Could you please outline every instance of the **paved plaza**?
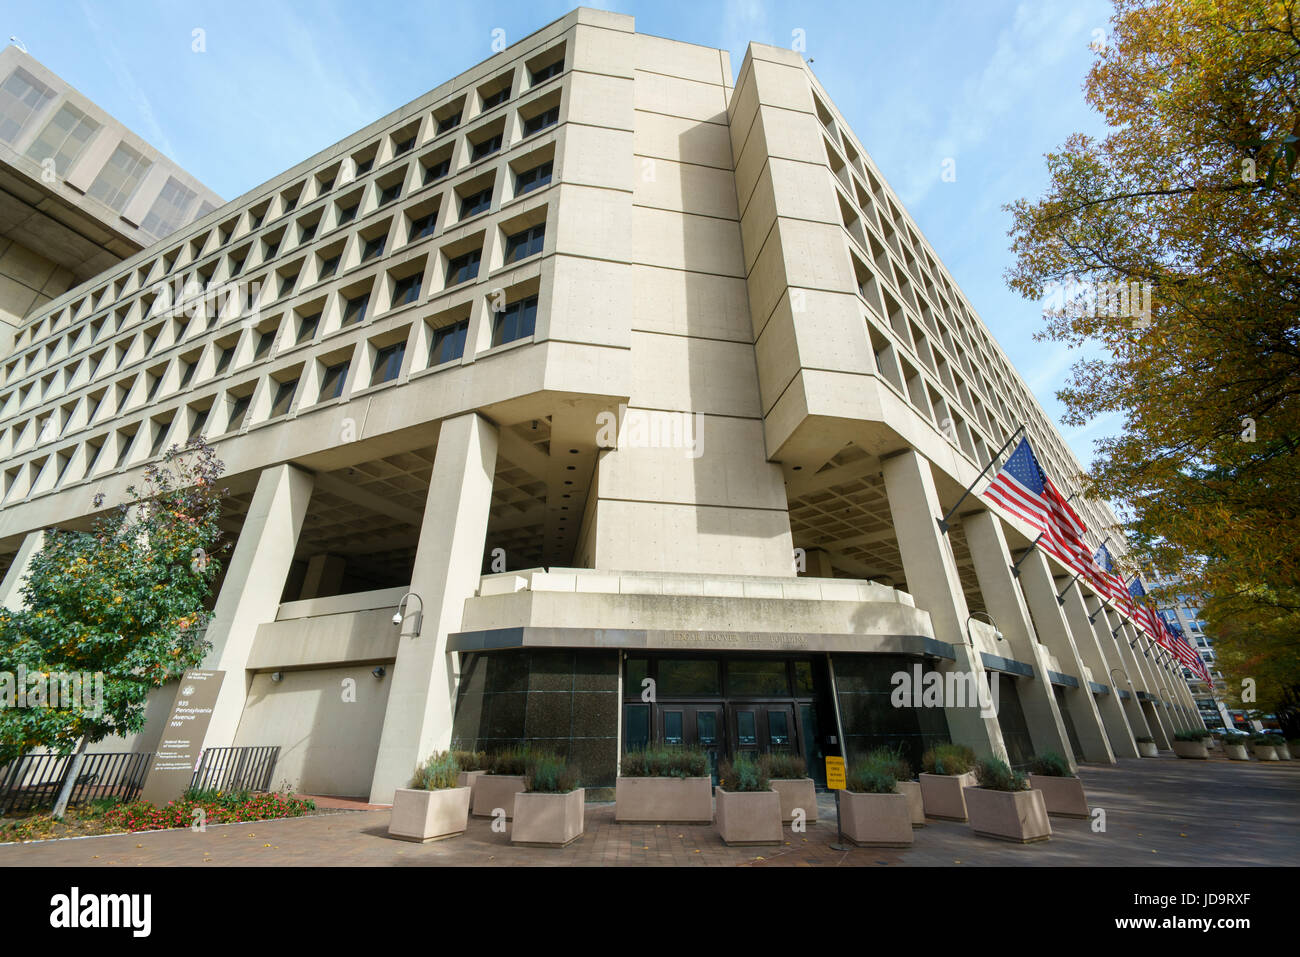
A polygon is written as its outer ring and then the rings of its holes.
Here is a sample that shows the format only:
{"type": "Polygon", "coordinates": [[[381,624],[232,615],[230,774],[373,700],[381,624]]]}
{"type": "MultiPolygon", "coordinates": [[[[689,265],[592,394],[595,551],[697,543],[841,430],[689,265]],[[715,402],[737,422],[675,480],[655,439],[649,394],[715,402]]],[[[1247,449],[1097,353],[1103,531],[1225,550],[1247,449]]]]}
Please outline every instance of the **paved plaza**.
{"type": "Polygon", "coordinates": [[[534,866],[580,865],[711,866],[1035,865],[1040,866],[1275,866],[1300,864],[1300,762],[1268,764],[1181,760],[1166,755],[1156,759],[1122,760],[1115,766],[1084,766],[1079,769],[1092,807],[1106,810],[1106,831],[1096,834],[1088,821],[1053,818],[1053,840],[1027,847],[975,837],[965,824],[932,821],[916,832],[913,848],[832,850],[836,837],[833,795],[820,795],[820,821],[801,834],[786,830],[782,847],[728,848],[710,826],[615,825],[612,803],[587,805],[584,836],[565,849],[512,848],[508,833],[494,833],[486,820],[472,819],[468,833],[459,838],[422,846],[387,838],[388,810],[340,810],[305,818],[210,827],[204,834],[181,830],[0,846],[0,866],[206,866],[283,865],[406,866],[441,865],[534,866]]]}

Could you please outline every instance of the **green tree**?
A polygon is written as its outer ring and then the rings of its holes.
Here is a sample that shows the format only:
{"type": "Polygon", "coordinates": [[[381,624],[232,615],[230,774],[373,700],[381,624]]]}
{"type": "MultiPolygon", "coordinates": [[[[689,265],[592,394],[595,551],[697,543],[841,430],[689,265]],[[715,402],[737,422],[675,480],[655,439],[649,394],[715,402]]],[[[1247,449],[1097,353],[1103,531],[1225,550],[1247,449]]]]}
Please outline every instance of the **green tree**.
{"type": "Polygon", "coordinates": [[[1210,631],[1228,643],[1221,665],[1234,688],[1267,660],[1270,674],[1259,690],[1277,702],[1300,683],[1300,275],[1297,261],[1300,232],[1300,7],[1295,0],[1116,0],[1110,35],[1086,79],[1085,98],[1108,122],[1104,139],[1075,135],[1046,159],[1051,180],[1043,197],[1011,203],[1014,265],[1007,274],[1009,285],[1031,299],[1060,294],[1040,337],[1076,346],[1099,344],[1100,357],[1079,361],[1060,396],[1071,426],[1112,415],[1123,424],[1118,434],[1097,443],[1097,457],[1085,481],[1086,493],[1126,504],[1135,556],[1182,581],[1176,590],[1201,596],[1210,631]]]}
{"type": "Polygon", "coordinates": [[[0,711],[0,766],[40,746],[74,757],[54,814],[61,816],[86,747],[112,734],[127,735],[143,729],[147,693],[200,664],[209,645],[202,636],[209,617],[205,602],[220,570],[221,532],[218,524],[224,492],[215,485],[224,468],[211,447],[198,438],[183,448],[172,446],[159,462],[147,467],[142,487],[129,486],[126,501],[95,521],[90,531],[51,529],[31,562],[22,589],[25,606],[20,612],[0,611],[0,670],[16,676],[20,666],[30,676],[84,674],[103,675],[102,701],[77,701],[61,707],[7,707],[0,711]]]}

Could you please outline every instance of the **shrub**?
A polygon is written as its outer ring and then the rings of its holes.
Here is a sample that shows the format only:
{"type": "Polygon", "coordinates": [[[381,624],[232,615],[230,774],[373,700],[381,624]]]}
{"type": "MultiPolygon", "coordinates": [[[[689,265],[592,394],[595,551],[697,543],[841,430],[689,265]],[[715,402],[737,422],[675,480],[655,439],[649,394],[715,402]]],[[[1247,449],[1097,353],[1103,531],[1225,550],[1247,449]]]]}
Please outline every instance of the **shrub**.
{"type": "Polygon", "coordinates": [[[1070,769],[1068,761],[1059,754],[1053,751],[1046,751],[1041,754],[1032,756],[1028,762],[1031,773],[1043,776],[1062,777],[1075,777],[1074,773],[1070,769]]]}
{"type": "Polygon", "coordinates": [[[530,749],[525,745],[516,745],[488,755],[488,772],[495,775],[525,775],[528,771],[533,755],[530,749]]]}
{"type": "Polygon", "coordinates": [[[770,779],[783,780],[799,779],[807,777],[807,768],[805,760],[797,755],[787,752],[774,752],[763,755],[760,759],[770,779]]]}
{"type": "Polygon", "coordinates": [[[987,757],[979,760],[974,768],[979,787],[993,790],[1011,792],[1029,790],[1028,778],[1022,773],[1013,770],[1004,762],[997,758],[987,757]]]}
{"type": "Polygon", "coordinates": [[[1264,746],[1265,747],[1275,747],[1281,739],[1276,736],[1262,734],[1251,737],[1251,744],[1256,747],[1264,746]]]}
{"type": "Polygon", "coordinates": [[[534,755],[526,775],[526,783],[528,792],[560,794],[573,791],[580,785],[576,769],[569,765],[566,760],[552,753],[538,753],[534,755]]]}
{"type": "Polygon", "coordinates": [[[910,762],[902,753],[901,749],[895,749],[887,747],[878,747],[868,753],[862,763],[866,766],[871,766],[890,775],[897,781],[910,781],[914,776],[914,772],[910,762]]]}
{"type": "Polygon", "coordinates": [[[106,811],[104,819],[109,825],[131,831],[191,827],[195,820],[194,809],[203,809],[207,825],[301,816],[315,809],[314,801],[276,792],[205,792],[191,792],[203,797],[188,796],[159,808],[141,800],[120,804],[106,811]]]}
{"type": "Polygon", "coordinates": [[[922,760],[922,767],[925,773],[934,774],[957,775],[969,772],[975,765],[975,753],[966,745],[940,744],[924,753],[922,760]]]}
{"type": "Polygon", "coordinates": [[[888,769],[886,765],[868,762],[857,766],[847,777],[846,784],[849,791],[854,793],[887,794],[896,792],[896,778],[888,769]]]}
{"type": "Polygon", "coordinates": [[[626,752],[621,761],[621,775],[627,777],[672,777],[681,778],[710,776],[709,757],[702,749],[656,747],[626,752]]]}
{"type": "Polygon", "coordinates": [[[1186,742],[1198,742],[1210,737],[1210,732],[1206,730],[1203,729],[1199,730],[1188,730],[1175,732],[1175,741],[1186,742]]]}
{"type": "Polygon", "coordinates": [[[1154,738],[1150,736],[1135,736],[1135,742],[1139,744],[1151,744],[1155,743],[1154,738]]]}
{"type": "Polygon", "coordinates": [[[745,755],[740,755],[733,761],[723,761],[719,768],[720,783],[724,790],[731,792],[758,792],[771,790],[769,777],[763,763],[745,755]]]}
{"type": "Polygon", "coordinates": [[[488,771],[491,767],[491,759],[485,751],[476,751],[456,749],[451,752],[461,771],[488,771]]]}
{"type": "Polygon", "coordinates": [[[435,752],[417,769],[411,787],[421,790],[439,790],[457,787],[460,767],[453,752],[435,752]]]}

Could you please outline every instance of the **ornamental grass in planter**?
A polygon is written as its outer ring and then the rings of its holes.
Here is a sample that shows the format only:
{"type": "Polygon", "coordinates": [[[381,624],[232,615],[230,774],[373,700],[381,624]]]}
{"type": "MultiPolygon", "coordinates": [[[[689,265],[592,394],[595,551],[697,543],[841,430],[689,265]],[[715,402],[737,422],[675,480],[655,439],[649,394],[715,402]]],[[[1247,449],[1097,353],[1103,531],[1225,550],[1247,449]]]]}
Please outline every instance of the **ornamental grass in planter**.
{"type": "Polygon", "coordinates": [[[1089,819],[1090,815],[1085,792],[1082,783],[1071,769],[1067,760],[1056,752],[1047,751],[1029,758],[1029,786],[1042,793],[1047,814],[1073,818],[1089,819]]]}
{"type": "Polygon", "coordinates": [[[733,761],[723,761],[719,767],[720,785],[715,789],[717,826],[721,839],[729,846],[779,845],[783,839],[780,797],[771,787],[765,766],[760,762],[742,754],[733,761]]]}
{"type": "Polygon", "coordinates": [[[489,773],[491,766],[491,760],[487,752],[459,749],[453,749],[452,754],[460,768],[458,782],[460,786],[469,786],[471,790],[471,803],[474,784],[479,776],[489,773]]]}
{"type": "Polygon", "coordinates": [[[410,787],[395,789],[388,835],[404,840],[426,843],[463,834],[467,828],[470,804],[470,787],[458,785],[460,769],[454,756],[447,751],[434,754],[417,770],[410,787]]]}
{"type": "Polygon", "coordinates": [[[713,790],[708,755],[701,749],[659,747],[627,752],[622,756],[619,776],[616,783],[615,806],[615,823],[649,823],[710,824],[713,820],[713,790]]]}
{"type": "Polygon", "coordinates": [[[584,831],[584,809],[585,791],[580,785],[576,769],[555,754],[541,753],[533,755],[526,776],[527,792],[515,795],[511,844],[540,847],[564,847],[581,837],[584,831]]]}
{"type": "Polygon", "coordinates": [[[1051,827],[1042,792],[1031,788],[1025,775],[1012,769],[1004,762],[996,758],[983,758],[976,765],[977,786],[967,790],[965,796],[971,827],[976,835],[1018,843],[1032,843],[1050,839],[1051,827]]]}
{"type": "Polygon", "coordinates": [[[972,769],[975,765],[975,756],[973,751],[965,745],[941,744],[925,752],[922,759],[922,772],[918,775],[926,817],[962,822],[967,821],[967,810],[964,797],[964,789],[975,786],[976,782],[972,769]]]}
{"type": "Polygon", "coordinates": [[[840,794],[840,825],[844,837],[856,846],[877,847],[907,847],[913,844],[912,814],[907,796],[896,791],[897,781],[886,762],[876,763],[868,762],[855,767],[846,780],[847,790],[840,794]]]}
{"type": "Polygon", "coordinates": [[[1256,758],[1261,761],[1275,761],[1279,760],[1276,748],[1276,743],[1278,739],[1274,736],[1264,735],[1257,735],[1251,739],[1251,748],[1256,758]]]}
{"type": "Polygon", "coordinates": [[[1250,761],[1250,756],[1243,739],[1235,738],[1231,740],[1225,740],[1224,747],[1225,754],[1230,760],[1241,761],[1250,761]]]}
{"type": "Polygon", "coordinates": [[[898,750],[880,746],[868,753],[863,764],[876,767],[888,773],[895,779],[895,791],[907,797],[912,827],[925,827],[925,813],[924,802],[920,783],[915,779],[915,772],[909,760],[898,750]]]}
{"type": "Polygon", "coordinates": [[[1176,732],[1173,744],[1174,751],[1178,757],[1190,759],[1208,759],[1208,751],[1205,741],[1211,734],[1206,730],[1188,730],[1176,732]]]}
{"type": "Polygon", "coordinates": [[[1141,757],[1158,757],[1158,747],[1154,739],[1149,736],[1136,736],[1135,740],[1139,753],[1141,757]]]}
{"type": "Polygon", "coordinates": [[[780,795],[782,822],[789,823],[794,822],[796,811],[803,811],[803,821],[815,824],[818,814],[815,785],[812,778],[807,775],[806,761],[797,755],[786,752],[775,752],[763,755],[760,759],[769,777],[772,789],[780,795]]]}
{"type": "Polygon", "coordinates": [[[526,746],[514,746],[488,754],[486,773],[478,777],[473,786],[472,814],[476,817],[493,817],[497,811],[503,811],[507,820],[513,819],[516,794],[526,791],[526,775],[535,754],[526,746]]]}

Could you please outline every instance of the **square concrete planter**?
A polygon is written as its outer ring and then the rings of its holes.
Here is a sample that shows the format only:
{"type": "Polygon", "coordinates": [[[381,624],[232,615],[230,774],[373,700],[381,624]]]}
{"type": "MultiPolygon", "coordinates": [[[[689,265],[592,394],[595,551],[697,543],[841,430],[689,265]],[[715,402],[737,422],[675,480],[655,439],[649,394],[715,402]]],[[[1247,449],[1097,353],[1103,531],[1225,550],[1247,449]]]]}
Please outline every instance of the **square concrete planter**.
{"type": "Polygon", "coordinates": [[[1081,780],[1076,777],[1064,777],[1029,774],[1030,787],[1042,793],[1047,812],[1051,815],[1074,818],[1088,819],[1090,814],[1086,796],[1081,780]]]}
{"type": "Polygon", "coordinates": [[[776,791],[728,792],[719,787],[715,789],[718,833],[725,844],[732,846],[780,845],[783,840],[780,796],[776,791]]]}
{"type": "Polygon", "coordinates": [[[840,794],[841,825],[844,837],[856,846],[871,847],[909,847],[913,842],[912,812],[907,795],[901,794],[855,793],[843,790],[840,794]]]}
{"type": "Polygon", "coordinates": [[[681,778],[665,777],[620,777],[616,781],[615,823],[648,823],[711,824],[713,820],[713,785],[710,777],[681,778]]]}
{"type": "Polygon", "coordinates": [[[1293,756],[1288,743],[1276,745],[1277,754],[1280,760],[1292,760],[1293,756]]]}
{"type": "Polygon", "coordinates": [[[1254,751],[1255,757],[1261,761],[1278,761],[1279,759],[1276,748],[1270,745],[1254,745],[1254,751]]]}
{"type": "Polygon", "coordinates": [[[925,816],[945,820],[963,822],[967,821],[967,809],[964,797],[964,789],[976,786],[976,779],[973,771],[958,775],[940,775],[921,773],[918,777],[923,799],[925,816]]]}
{"type": "Polygon", "coordinates": [[[399,788],[395,791],[390,819],[389,835],[403,840],[426,843],[463,834],[467,828],[470,803],[470,790],[467,786],[439,790],[426,790],[399,788]]]}
{"type": "Polygon", "coordinates": [[[498,808],[503,809],[507,820],[513,819],[514,813],[515,795],[526,791],[526,778],[521,775],[504,775],[484,774],[475,779],[473,790],[472,812],[475,817],[492,817],[498,808]]]}
{"type": "Polygon", "coordinates": [[[795,809],[803,809],[805,822],[810,824],[817,822],[818,812],[815,785],[812,778],[801,778],[799,779],[772,779],[770,782],[771,788],[779,794],[781,803],[781,814],[783,823],[793,823],[795,809]]]}
{"type": "Polygon", "coordinates": [[[1201,741],[1173,741],[1173,748],[1177,756],[1181,758],[1194,759],[1208,759],[1208,753],[1207,748],[1203,740],[1201,741]]]}
{"type": "Polygon", "coordinates": [[[458,786],[471,787],[471,805],[472,807],[475,791],[475,784],[480,777],[489,773],[483,770],[476,770],[472,771],[461,771],[458,776],[458,786]]]}
{"type": "Polygon", "coordinates": [[[584,831],[584,813],[585,789],[579,788],[566,793],[543,793],[525,792],[515,796],[511,843],[517,845],[540,847],[564,847],[581,837],[584,831]]]}
{"type": "Polygon", "coordinates": [[[1245,746],[1240,744],[1225,744],[1225,754],[1230,760],[1243,761],[1250,761],[1250,756],[1245,746]]]}
{"type": "Polygon", "coordinates": [[[1018,843],[1032,843],[1050,839],[1051,827],[1042,793],[1034,789],[1012,792],[998,791],[980,787],[971,787],[964,793],[972,830],[978,835],[1018,843]]]}
{"type": "Polygon", "coordinates": [[[925,827],[926,820],[923,797],[920,783],[916,781],[898,781],[896,785],[896,791],[907,798],[910,812],[912,828],[925,827]]]}
{"type": "Polygon", "coordinates": [[[1158,747],[1155,742],[1137,742],[1137,749],[1141,757],[1159,757],[1158,747]]]}

